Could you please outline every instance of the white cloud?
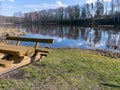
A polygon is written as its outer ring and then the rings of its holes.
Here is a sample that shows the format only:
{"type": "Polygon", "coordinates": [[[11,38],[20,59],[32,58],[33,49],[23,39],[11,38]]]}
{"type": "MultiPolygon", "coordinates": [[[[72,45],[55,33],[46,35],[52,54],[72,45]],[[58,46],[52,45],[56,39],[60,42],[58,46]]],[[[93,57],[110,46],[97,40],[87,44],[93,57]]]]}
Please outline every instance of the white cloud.
{"type": "Polygon", "coordinates": [[[64,4],[60,1],[55,1],[57,2],[53,4],[49,4],[45,3],[41,6],[43,6],[43,8],[48,8],[46,9],[52,8],[65,7],[69,6],[65,4],[64,4]]]}
{"type": "Polygon", "coordinates": [[[56,4],[61,7],[67,7],[69,5],[64,4],[60,1],[56,1],[56,4]]]}
{"type": "Polygon", "coordinates": [[[4,0],[0,0],[0,2],[6,1],[4,0]]]}
{"type": "Polygon", "coordinates": [[[60,1],[56,1],[56,2],[52,4],[44,3],[40,5],[24,5],[24,8],[33,8],[34,10],[37,9],[35,10],[39,9],[38,10],[42,9],[40,10],[45,9],[51,9],[61,7],[67,7],[69,5],[64,4],[60,1]]]}
{"type": "Polygon", "coordinates": [[[38,11],[38,9],[36,8],[34,8],[33,11],[38,11]]]}
{"type": "Polygon", "coordinates": [[[87,0],[86,3],[91,4],[91,3],[95,3],[95,0],[87,0]]]}
{"type": "Polygon", "coordinates": [[[6,1],[4,0],[0,0],[1,1],[6,1]]]}
{"type": "Polygon", "coordinates": [[[16,8],[12,5],[8,6],[1,6],[2,9],[12,9],[16,8]]]}
{"type": "Polygon", "coordinates": [[[0,0],[0,2],[6,1],[13,2],[16,0],[0,0]]]}
{"type": "Polygon", "coordinates": [[[103,0],[106,2],[111,2],[111,0],[103,0]]]}
{"type": "Polygon", "coordinates": [[[58,42],[62,42],[63,39],[61,38],[56,38],[57,43],[58,42]]]}
{"type": "Polygon", "coordinates": [[[43,6],[39,5],[24,5],[25,8],[41,8],[43,6]]]}
{"type": "Polygon", "coordinates": [[[9,0],[7,1],[13,2],[16,0],[9,0]]]}
{"type": "Polygon", "coordinates": [[[85,43],[83,42],[81,42],[77,44],[77,46],[81,46],[85,43]]]}

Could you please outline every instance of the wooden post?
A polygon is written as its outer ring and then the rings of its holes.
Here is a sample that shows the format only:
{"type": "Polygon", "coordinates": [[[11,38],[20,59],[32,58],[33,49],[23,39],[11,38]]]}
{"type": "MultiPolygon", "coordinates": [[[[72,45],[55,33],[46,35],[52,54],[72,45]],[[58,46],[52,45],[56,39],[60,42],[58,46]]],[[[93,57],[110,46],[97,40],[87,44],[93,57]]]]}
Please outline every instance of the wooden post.
{"type": "Polygon", "coordinates": [[[35,48],[38,48],[39,46],[39,42],[37,42],[36,41],[35,48]]]}
{"type": "Polygon", "coordinates": [[[18,40],[16,44],[16,46],[19,46],[20,44],[20,40],[18,40]]]}

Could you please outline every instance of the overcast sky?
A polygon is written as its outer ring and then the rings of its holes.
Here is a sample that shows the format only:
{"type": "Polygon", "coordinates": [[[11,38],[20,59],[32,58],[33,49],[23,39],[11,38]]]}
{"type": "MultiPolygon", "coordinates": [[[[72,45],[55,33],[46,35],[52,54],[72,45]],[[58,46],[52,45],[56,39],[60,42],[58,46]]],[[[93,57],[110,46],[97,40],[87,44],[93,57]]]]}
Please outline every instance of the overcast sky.
{"type": "MultiPolygon", "coordinates": [[[[63,6],[64,7],[66,7],[70,5],[75,5],[77,4],[82,5],[86,3],[92,3],[93,1],[93,3],[97,0],[0,0],[1,4],[0,6],[1,6],[0,14],[3,15],[10,16],[14,14],[16,12],[21,12],[25,13],[23,12],[35,11],[39,11],[43,9],[55,8],[63,6]]],[[[106,2],[110,2],[112,0],[103,0],[106,2]]]]}

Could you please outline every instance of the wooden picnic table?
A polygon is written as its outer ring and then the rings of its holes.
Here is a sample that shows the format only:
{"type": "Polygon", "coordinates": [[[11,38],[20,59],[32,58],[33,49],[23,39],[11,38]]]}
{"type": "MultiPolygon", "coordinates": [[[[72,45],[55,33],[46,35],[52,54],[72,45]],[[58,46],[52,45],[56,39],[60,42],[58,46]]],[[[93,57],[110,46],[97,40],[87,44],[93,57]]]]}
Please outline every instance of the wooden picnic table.
{"type": "Polygon", "coordinates": [[[38,43],[52,43],[54,42],[53,39],[45,39],[33,38],[17,37],[7,37],[6,40],[10,40],[17,41],[16,45],[4,44],[0,44],[0,66],[1,64],[0,71],[0,75],[11,71],[21,67],[29,64],[33,62],[39,61],[41,58],[46,57],[48,56],[46,55],[50,52],[49,51],[48,47],[42,48],[40,48],[40,44],[38,43]],[[32,42],[36,42],[35,43],[34,47],[26,46],[20,46],[20,42],[22,41],[32,42]]]}

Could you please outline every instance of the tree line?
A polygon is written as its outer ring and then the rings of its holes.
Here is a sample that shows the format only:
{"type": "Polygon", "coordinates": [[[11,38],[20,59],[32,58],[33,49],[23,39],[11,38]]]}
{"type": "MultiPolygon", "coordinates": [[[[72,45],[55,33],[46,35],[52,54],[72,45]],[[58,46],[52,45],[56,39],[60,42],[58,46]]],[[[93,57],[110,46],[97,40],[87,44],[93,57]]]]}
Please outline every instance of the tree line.
{"type": "Polygon", "coordinates": [[[106,2],[103,0],[98,0],[94,3],[89,3],[85,4],[82,6],[76,5],[65,7],[60,7],[56,9],[51,9],[38,11],[26,13],[25,12],[22,16],[20,12],[15,14],[13,19],[14,23],[23,23],[40,24],[65,24],[86,25],[119,25],[120,23],[120,0],[111,0],[111,2],[106,2]],[[14,19],[16,17],[19,19],[14,19]]]}

